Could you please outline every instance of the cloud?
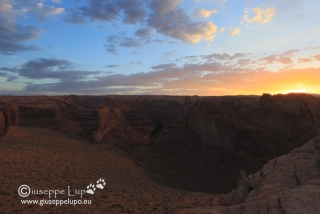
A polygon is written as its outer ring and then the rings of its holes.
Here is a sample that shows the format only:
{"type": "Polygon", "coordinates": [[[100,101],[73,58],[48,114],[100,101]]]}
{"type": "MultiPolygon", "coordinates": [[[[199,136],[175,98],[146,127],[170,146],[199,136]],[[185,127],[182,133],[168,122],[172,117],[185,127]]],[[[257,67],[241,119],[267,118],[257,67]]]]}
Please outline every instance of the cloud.
{"type": "Polygon", "coordinates": [[[64,12],[64,8],[57,8],[53,6],[45,5],[44,4],[40,2],[41,3],[37,3],[36,6],[29,9],[27,9],[35,15],[38,16],[40,20],[44,20],[46,17],[51,16],[57,15],[62,13],[64,12]]]}
{"type": "Polygon", "coordinates": [[[313,56],[317,61],[320,61],[320,54],[313,56]]]}
{"type": "Polygon", "coordinates": [[[208,93],[216,87],[221,87],[221,85],[229,86],[228,82],[239,81],[238,79],[233,80],[234,75],[239,78],[239,74],[245,75],[244,72],[248,72],[245,78],[246,79],[253,70],[249,69],[237,68],[232,66],[228,66],[215,62],[214,63],[194,64],[185,64],[179,67],[172,63],[153,66],[154,71],[146,73],[138,73],[127,75],[118,75],[118,74],[103,76],[96,79],[73,81],[71,79],[55,83],[45,84],[28,84],[24,89],[24,93],[39,93],[45,91],[49,91],[52,93],[66,93],[89,94],[99,94],[103,93],[124,94],[177,94],[181,93],[186,94],[190,93],[195,94],[203,94],[208,93]]]}
{"type": "Polygon", "coordinates": [[[300,51],[299,49],[294,49],[278,54],[273,54],[259,59],[259,61],[265,61],[266,64],[272,64],[274,62],[279,62],[283,64],[293,64],[293,60],[290,58],[294,56],[294,53],[296,53],[300,51]]]}
{"type": "Polygon", "coordinates": [[[145,29],[138,29],[135,34],[138,36],[134,37],[126,37],[124,32],[119,32],[113,35],[109,36],[107,36],[106,42],[104,45],[107,52],[117,55],[117,48],[119,47],[132,48],[140,48],[147,44],[154,43],[160,43],[164,41],[160,40],[152,40],[149,35],[148,37],[147,35],[152,34],[152,29],[150,33],[149,30],[145,29]]]}
{"type": "Polygon", "coordinates": [[[149,28],[142,28],[138,29],[135,33],[135,36],[140,37],[146,38],[147,37],[151,36],[154,32],[154,30],[149,28]]]}
{"type": "Polygon", "coordinates": [[[2,67],[0,70],[15,73],[20,76],[32,79],[43,79],[47,78],[56,79],[62,81],[74,81],[86,79],[90,75],[96,75],[101,73],[97,71],[91,72],[87,71],[75,70],[73,64],[70,62],[65,60],[55,59],[53,58],[51,59],[41,58],[35,60],[31,60],[27,62],[21,66],[10,68],[2,67]]]}
{"type": "MultiPolygon", "coordinates": [[[[254,59],[241,58],[250,54],[239,53],[231,54],[225,53],[223,54],[215,54],[200,56],[204,59],[239,60],[231,62],[213,62],[209,61],[205,62],[190,63],[190,59],[187,63],[181,64],[171,63],[155,65],[151,67],[152,71],[146,72],[134,73],[129,75],[104,73],[93,71],[80,71],[75,69],[76,65],[68,61],[59,59],[48,59],[42,58],[29,61],[17,67],[0,69],[0,76],[4,76],[13,81],[17,75],[35,80],[39,79],[48,78],[54,79],[58,82],[37,84],[29,82],[20,94],[41,94],[45,91],[51,94],[68,94],[72,93],[79,94],[104,94],[108,93],[117,94],[170,94],[193,95],[191,94],[206,95],[246,94],[250,93],[254,94],[271,93],[280,93],[289,89],[293,90],[302,84],[308,87],[319,87],[318,80],[320,77],[320,68],[293,69],[289,67],[285,70],[281,70],[277,72],[271,72],[258,65],[253,63],[254,59]]],[[[282,58],[288,57],[294,51],[288,51],[279,54],[275,54],[274,60],[284,60],[282,58]]],[[[184,57],[192,59],[198,57],[195,55],[184,57]]],[[[112,64],[107,67],[116,67],[118,64],[112,64]]]]}
{"type": "Polygon", "coordinates": [[[285,64],[293,64],[293,62],[291,58],[289,57],[281,57],[276,60],[279,62],[285,64]]]}
{"type": "MultiPolygon", "coordinates": [[[[38,0],[14,0],[16,1],[11,1],[15,7],[16,6],[18,5],[22,8],[18,9],[19,15],[33,15],[37,17],[42,21],[46,18],[50,16],[54,16],[63,13],[65,9],[61,7],[50,6],[50,5],[45,4],[46,0],[36,1],[38,0]]],[[[52,0],[51,2],[60,4],[61,2],[62,1],[56,0],[52,0]]]]}
{"type": "Polygon", "coordinates": [[[287,51],[280,54],[279,55],[283,57],[290,57],[294,56],[294,53],[296,53],[300,51],[299,49],[293,49],[288,51],[287,51]]]}
{"type": "Polygon", "coordinates": [[[221,27],[220,26],[219,32],[222,33],[225,31],[225,28],[221,27]]]}
{"type": "Polygon", "coordinates": [[[41,49],[33,45],[27,45],[23,44],[23,42],[39,38],[41,36],[42,30],[39,28],[32,26],[23,26],[16,23],[16,17],[22,12],[19,10],[13,10],[13,2],[8,0],[2,0],[0,3],[0,54],[11,55],[23,51],[38,51],[41,49]]]}
{"type": "Polygon", "coordinates": [[[311,62],[314,60],[311,58],[299,58],[298,61],[298,63],[304,63],[311,62]]]}
{"type": "Polygon", "coordinates": [[[104,45],[107,52],[112,53],[116,55],[117,54],[117,50],[116,49],[117,45],[120,41],[121,37],[122,39],[124,34],[122,32],[118,32],[117,34],[109,36],[107,36],[106,43],[104,45]]]}
{"type": "Polygon", "coordinates": [[[42,91],[50,91],[53,93],[75,93],[73,92],[86,94],[90,93],[95,94],[111,92],[131,94],[136,93],[149,93],[150,91],[159,90],[163,92],[172,87],[172,84],[176,84],[177,87],[183,87],[181,88],[190,87],[191,77],[196,82],[191,83],[192,87],[199,83],[204,79],[203,72],[217,72],[221,71],[226,72],[232,72],[243,71],[243,69],[226,66],[219,63],[206,63],[201,65],[197,64],[186,64],[181,67],[177,67],[173,62],[169,64],[163,64],[151,67],[155,70],[147,73],[138,73],[127,75],[118,75],[120,74],[109,75],[95,79],[74,81],[71,79],[55,83],[45,84],[30,84],[25,87],[25,91],[29,93],[30,92],[36,93],[42,91]]]}
{"type": "Polygon", "coordinates": [[[162,70],[171,69],[177,66],[176,65],[175,63],[171,63],[167,64],[162,64],[155,66],[150,67],[155,70],[162,70]]]}
{"type": "Polygon", "coordinates": [[[166,52],[163,54],[167,57],[169,57],[173,55],[176,51],[177,50],[171,50],[173,51],[166,52]]]}
{"type": "Polygon", "coordinates": [[[120,65],[118,64],[111,64],[104,67],[111,68],[120,67],[120,65]]]}
{"type": "Polygon", "coordinates": [[[190,60],[193,61],[197,61],[198,60],[198,56],[196,55],[189,55],[191,56],[187,56],[181,57],[176,59],[176,61],[180,62],[182,60],[186,60],[190,62],[190,60]]]}
{"type": "Polygon", "coordinates": [[[194,12],[194,16],[197,17],[209,18],[211,15],[217,13],[217,10],[211,10],[199,9],[195,9],[194,12]]]}
{"type": "Polygon", "coordinates": [[[142,44],[139,39],[135,38],[131,38],[125,37],[121,43],[120,42],[120,46],[127,47],[127,48],[132,47],[138,48],[143,46],[142,45],[142,44]]]}
{"type": "Polygon", "coordinates": [[[143,20],[146,14],[145,8],[146,1],[140,0],[132,0],[128,1],[124,0],[111,1],[99,0],[89,0],[87,4],[83,6],[73,9],[68,10],[68,16],[64,20],[70,23],[77,24],[85,22],[87,18],[91,21],[107,21],[107,22],[116,20],[122,17],[122,21],[127,24],[135,24],[143,20]]]}
{"type": "Polygon", "coordinates": [[[245,10],[243,18],[243,22],[245,22],[248,26],[248,24],[256,22],[257,23],[266,23],[270,21],[274,18],[275,14],[275,8],[268,8],[264,10],[259,7],[256,7],[251,9],[252,13],[256,14],[255,15],[254,17],[250,18],[249,17],[250,9],[248,8],[245,10]]]}
{"type": "Polygon", "coordinates": [[[210,59],[227,60],[233,60],[238,58],[242,58],[248,55],[249,54],[243,53],[236,53],[232,55],[225,53],[221,54],[217,53],[212,53],[214,54],[207,55],[203,55],[202,58],[205,59],[210,59]]]}
{"type": "Polygon", "coordinates": [[[181,2],[181,0],[173,0],[171,1],[167,0],[151,0],[151,8],[153,12],[148,16],[147,22],[149,26],[157,30],[158,33],[178,39],[188,43],[198,43],[203,39],[209,41],[213,41],[215,32],[216,33],[218,27],[211,22],[192,22],[191,18],[187,14],[183,9],[177,7],[181,2]]]}
{"type": "Polygon", "coordinates": [[[3,0],[5,1],[0,1],[0,32],[11,32],[15,31],[15,17],[17,13],[17,12],[13,10],[13,6],[11,5],[9,1],[3,0]]]}
{"type": "Polygon", "coordinates": [[[260,61],[264,61],[268,64],[270,64],[276,61],[277,61],[277,55],[275,54],[271,55],[270,55],[266,57],[261,58],[260,61]]]}
{"type": "Polygon", "coordinates": [[[138,65],[143,63],[140,61],[136,61],[134,62],[130,62],[129,64],[131,65],[135,64],[138,65]]]}
{"type": "Polygon", "coordinates": [[[8,76],[7,78],[7,82],[13,82],[19,78],[16,76],[8,76]]]}
{"type": "Polygon", "coordinates": [[[123,0],[118,0],[118,5],[123,11],[123,22],[129,24],[135,24],[140,21],[143,21],[146,14],[146,12],[143,8],[145,4],[145,1],[141,0],[129,0],[131,1],[123,0]]]}
{"type": "MultiPolygon", "coordinates": [[[[108,22],[120,20],[125,24],[140,26],[145,26],[136,31],[135,36],[140,37],[147,37],[154,32],[189,43],[197,43],[202,40],[213,41],[217,29],[216,25],[211,22],[193,22],[184,9],[177,7],[184,1],[180,0],[152,0],[148,1],[144,0],[133,0],[129,1],[123,0],[112,1],[94,0],[89,0],[87,4],[83,6],[67,10],[67,16],[63,19],[69,23],[78,24],[82,24],[88,21],[97,21],[108,22]]],[[[108,44],[107,50],[110,52],[114,52],[115,46],[108,44]]],[[[153,40],[143,42],[147,44],[153,41],[153,40]]],[[[133,47],[130,45],[122,45],[125,47],[133,47]]]]}
{"type": "Polygon", "coordinates": [[[0,72],[0,77],[7,77],[8,75],[8,74],[4,72],[0,72]]]}
{"type": "Polygon", "coordinates": [[[237,63],[235,64],[240,67],[244,67],[249,65],[253,62],[249,59],[239,59],[237,63]]]}
{"type": "Polygon", "coordinates": [[[68,9],[67,12],[67,16],[62,18],[63,21],[73,24],[82,24],[86,23],[86,19],[85,18],[80,12],[80,11],[73,9],[68,9]]]}
{"type": "Polygon", "coordinates": [[[292,64],[293,62],[291,58],[290,57],[286,57],[277,55],[273,54],[274,55],[270,55],[266,57],[264,57],[258,60],[261,61],[265,61],[267,65],[268,64],[272,64],[274,62],[279,62],[285,64],[292,64]]]}
{"type": "Polygon", "coordinates": [[[230,28],[230,32],[229,35],[232,36],[233,36],[240,33],[240,29],[238,28],[233,28],[235,29],[230,28]]]}

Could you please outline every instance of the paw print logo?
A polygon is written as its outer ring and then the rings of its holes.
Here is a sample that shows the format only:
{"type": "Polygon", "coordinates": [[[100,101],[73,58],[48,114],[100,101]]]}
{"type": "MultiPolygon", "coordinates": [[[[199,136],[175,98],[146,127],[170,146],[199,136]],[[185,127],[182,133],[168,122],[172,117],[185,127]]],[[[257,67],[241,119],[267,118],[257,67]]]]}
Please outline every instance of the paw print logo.
{"type": "Polygon", "coordinates": [[[87,192],[89,194],[94,194],[94,192],[96,189],[94,185],[95,184],[90,183],[87,187],[86,193],[87,192]]]}
{"type": "Polygon", "coordinates": [[[97,184],[96,187],[100,189],[104,189],[105,184],[106,184],[104,179],[100,178],[101,179],[97,180],[97,184]]]}

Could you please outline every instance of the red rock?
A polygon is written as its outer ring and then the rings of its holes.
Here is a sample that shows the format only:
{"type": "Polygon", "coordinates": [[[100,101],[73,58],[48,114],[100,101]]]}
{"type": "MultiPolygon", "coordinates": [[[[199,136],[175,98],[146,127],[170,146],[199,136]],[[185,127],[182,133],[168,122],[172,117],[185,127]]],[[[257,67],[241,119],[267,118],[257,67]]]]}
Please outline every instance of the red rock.
{"type": "Polygon", "coordinates": [[[95,112],[96,120],[98,127],[97,131],[93,133],[93,142],[97,143],[101,142],[104,136],[114,127],[124,122],[124,118],[121,110],[115,107],[110,107],[110,108],[105,104],[101,104],[95,107],[95,112]]]}
{"type": "Polygon", "coordinates": [[[12,125],[19,126],[20,121],[19,118],[19,111],[17,106],[15,105],[12,105],[5,107],[2,111],[5,117],[5,120],[6,126],[10,126],[12,125]]]}
{"type": "Polygon", "coordinates": [[[248,181],[256,185],[254,189],[245,197],[241,197],[241,200],[232,200],[237,198],[239,192],[243,192],[243,186],[239,186],[238,189],[232,191],[226,196],[223,203],[227,206],[222,213],[227,213],[226,210],[237,212],[239,206],[228,206],[229,205],[236,205],[242,203],[243,213],[317,213],[320,208],[320,195],[318,194],[320,191],[320,179],[319,166],[315,160],[315,154],[319,154],[320,150],[317,145],[320,138],[319,136],[301,147],[293,150],[288,154],[271,160],[258,172],[247,177],[248,181]]]}
{"type": "Polygon", "coordinates": [[[265,94],[261,97],[253,96],[200,97],[188,97],[185,101],[184,119],[186,127],[191,127],[201,135],[206,146],[215,145],[225,146],[230,148],[239,154],[244,154],[248,156],[263,158],[267,160],[287,153],[291,150],[300,146],[308,140],[315,137],[318,131],[320,116],[320,104],[319,99],[309,95],[300,94],[280,95],[272,95],[265,94]]]}
{"type": "Polygon", "coordinates": [[[5,118],[2,112],[0,110],[0,135],[4,134],[5,130],[5,118]]]}

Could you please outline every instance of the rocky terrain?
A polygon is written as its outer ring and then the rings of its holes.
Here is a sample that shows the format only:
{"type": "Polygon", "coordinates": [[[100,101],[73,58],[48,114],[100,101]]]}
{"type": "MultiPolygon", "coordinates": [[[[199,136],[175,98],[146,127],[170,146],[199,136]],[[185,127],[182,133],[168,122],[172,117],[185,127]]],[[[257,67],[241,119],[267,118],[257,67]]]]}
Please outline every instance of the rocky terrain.
{"type": "Polygon", "coordinates": [[[288,154],[273,159],[263,166],[261,170],[249,176],[241,178],[239,184],[238,188],[226,195],[222,201],[222,206],[217,206],[212,209],[186,209],[180,212],[189,213],[209,213],[234,214],[241,213],[245,214],[258,213],[273,213],[277,214],[292,213],[318,213],[320,209],[320,132],[317,137],[309,141],[301,147],[293,150],[288,154]]]}
{"type": "Polygon", "coordinates": [[[261,96],[190,97],[174,96],[46,96],[28,97],[6,96],[0,97],[0,153],[1,165],[0,212],[9,213],[20,213],[48,212],[59,213],[70,212],[75,208],[68,206],[56,207],[48,205],[42,207],[22,205],[16,189],[24,182],[39,187],[56,188],[66,186],[72,183],[76,188],[85,188],[91,181],[103,177],[107,180],[107,192],[86,196],[94,198],[94,206],[77,206],[78,212],[89,213],[119,213],[123,212],[140,213],[303,213],[310,213],[319,208],[317,194],[320,174],[317,164],[319,145],[320,97],[304,94],[274,95],[265,94],[261,96]],[[300,208],[301,212],[293,212],[294,208],[300,208]]]}

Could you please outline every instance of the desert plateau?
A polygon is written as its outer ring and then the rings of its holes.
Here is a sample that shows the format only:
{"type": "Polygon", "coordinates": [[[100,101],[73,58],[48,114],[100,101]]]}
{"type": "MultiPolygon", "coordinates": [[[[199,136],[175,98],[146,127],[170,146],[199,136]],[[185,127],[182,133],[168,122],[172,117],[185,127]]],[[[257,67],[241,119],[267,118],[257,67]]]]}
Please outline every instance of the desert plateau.
{"type": "Polygon", "coordinates": [[[230,96],[212,97],[190,96],[63,96],[0,96],[0,173],[0,213],[227,213],[317,213],[320,208],[320,135],[319,131],[320,109],[320,97],[306,94],[270,95],[264,94],[260,96],[230,96]],[[65,204],[57,206],[53,204],[22,204],[21,200],[34,200],[49,199],[49,195],[45,193],[33,192],[27,197],[21,197],[27,190],[18,193],[20,185],[27,185],[33,190],[65,190],[65,194],[51,195],[50,199],[65,200],[69,198],[79,200],[91,200],[91,204],[65,204]],[[101,177],[103,189],[87,187],[91,184],[96,187],[101,177]],[[87,191],[91,188],[95,193],[73,194],[78,190],[87,191]]]}

